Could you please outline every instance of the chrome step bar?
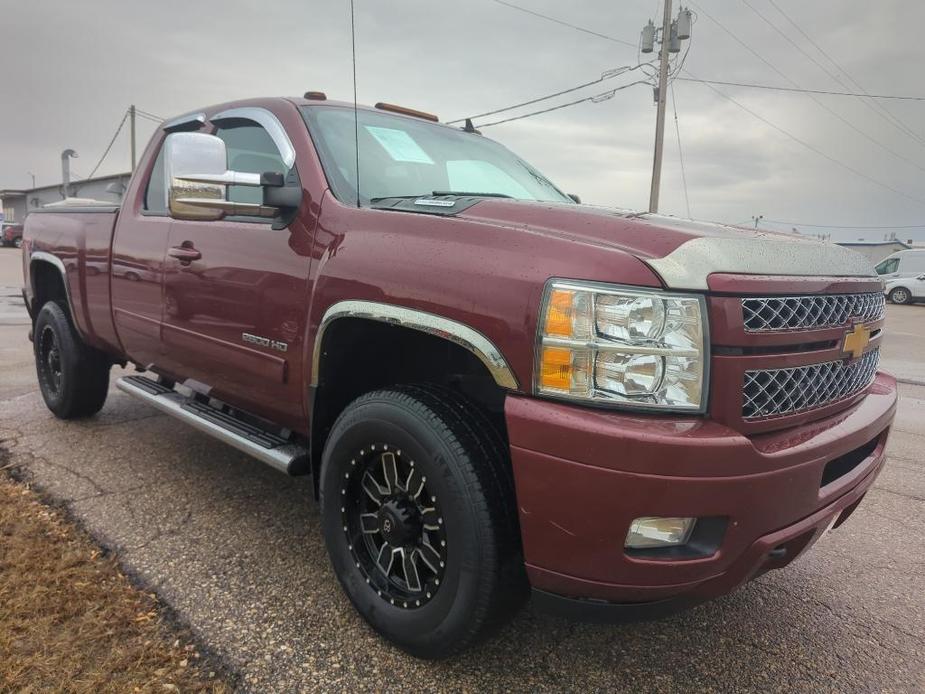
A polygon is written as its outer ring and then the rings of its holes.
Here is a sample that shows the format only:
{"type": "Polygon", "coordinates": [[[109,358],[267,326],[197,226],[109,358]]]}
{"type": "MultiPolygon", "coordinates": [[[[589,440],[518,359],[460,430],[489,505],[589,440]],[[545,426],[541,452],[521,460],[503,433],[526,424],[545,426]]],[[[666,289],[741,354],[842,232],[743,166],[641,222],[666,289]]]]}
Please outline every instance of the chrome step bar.
{"type": "Polygon", "coordinates": [[[304,474],[309,471],[307,448],[260,429],[244,421],[237,421],[229,414],[170,389],[151,379],[138,375],[121,377],[115,385],[125,393],[152,406],[237,449],[281,471],[291,475],[304,474]]]}

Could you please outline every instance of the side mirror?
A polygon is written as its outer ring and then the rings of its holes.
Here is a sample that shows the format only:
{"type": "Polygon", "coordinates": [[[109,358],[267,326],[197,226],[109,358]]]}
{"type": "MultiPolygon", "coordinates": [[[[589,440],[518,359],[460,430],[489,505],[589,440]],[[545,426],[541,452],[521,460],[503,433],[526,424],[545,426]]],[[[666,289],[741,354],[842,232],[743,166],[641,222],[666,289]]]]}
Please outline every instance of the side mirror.
{"type": "Polygon", "coordinates": [[[164,144],[165,160],[164,172],[167,208],[171,217],[178,219],[208,221],[217,220],[229,214],[274,218],[280,212],[277,208],[260,204],[235,202],[227,200],[226,186],[231,185],[259,186],[275,184],[264,180],[260,174],[235,172],[227,170],[227,155],[224,141],[213,135],[201,133],[179,132],[168,135],[164,144]]]}
{"type": "Polygon", "coordinates": [[[581,200],[579,196],[576,194],[572,194],[570,193],[566,195],[576,203],[581,205],[581,200]]]}

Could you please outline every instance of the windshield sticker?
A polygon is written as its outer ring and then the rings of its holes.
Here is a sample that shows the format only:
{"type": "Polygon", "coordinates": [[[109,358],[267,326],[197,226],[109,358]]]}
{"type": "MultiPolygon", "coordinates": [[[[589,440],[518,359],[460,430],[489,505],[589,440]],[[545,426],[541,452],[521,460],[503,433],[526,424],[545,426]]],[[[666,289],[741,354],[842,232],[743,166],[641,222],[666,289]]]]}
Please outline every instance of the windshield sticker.
{"type": "Polygon", "coordinates": [[[413,138],[406,132],[402,130],[366,125],[365,129],[376,139],[394,161],[430,164],[435,163],[413,138]]]}
{"type": "Polygon", "coordinates": [[[414,202],[415,205],[424,206],[447,207],[453,207],[457,202],[453,200],[431,199],[419,199],[414,202]]]}

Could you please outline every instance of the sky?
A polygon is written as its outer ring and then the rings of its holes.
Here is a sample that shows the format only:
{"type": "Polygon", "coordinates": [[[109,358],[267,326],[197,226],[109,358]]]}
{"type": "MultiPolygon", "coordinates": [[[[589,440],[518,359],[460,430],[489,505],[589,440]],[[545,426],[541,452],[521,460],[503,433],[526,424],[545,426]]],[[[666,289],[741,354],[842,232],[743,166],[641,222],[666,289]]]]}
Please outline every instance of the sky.
{"type": "MultiPolygon", "coordinates": [[[[79,152],[71,171],[83,178],[95,167],[129,104],[162,118],[230,99],[324,91],[331,99],[352,99],[349,0],[223,0],[219,3],[119,0],[85,2],[0,0],[0,188],[29,188],[33,172],[38,185],[60,183],[60,152],[67,147],[79,152]]],[[[668,104],[660,212],[749,226],[760,215],[762,228],[833,234],[835,240],[880,240],[894,231],[900,239],[925,240],[925,101],[876,100],[700,84],[678,79],[668,104]]],[[[361,103],[392,102],[435,113],[448,120],[494,110],[594,80],[605,71],[652,59],[636,52],[641,28],[651,17],[659,24],[664,0],[508,0],[511,4],[587,30],[583,31],[514,8],[498,0],[356,0],[357,94],[361,103]]],[[[682,77],[836,91],[925,97],[925,45],[916,35],[925,25],[925,4],[917,0],[698,0],[688,3],[696,18],[682,77]]],[[[536,166],[561,187],[590,203],[642,210],[648,207],[656,112],[651,86],[636,84],[599,103],[585,103],[483,129],[536,166]]],[[[604,92],[639,79],[639,70],[503,116],[516,115],[604,92]]],[[[96,175],[129,170],[128,128],[123,130],[96,175]]],[[[139,152],[157,124],[140,118],[139,152]]],[[[476,125],[503,117],[476,119],[476,125]]]]}

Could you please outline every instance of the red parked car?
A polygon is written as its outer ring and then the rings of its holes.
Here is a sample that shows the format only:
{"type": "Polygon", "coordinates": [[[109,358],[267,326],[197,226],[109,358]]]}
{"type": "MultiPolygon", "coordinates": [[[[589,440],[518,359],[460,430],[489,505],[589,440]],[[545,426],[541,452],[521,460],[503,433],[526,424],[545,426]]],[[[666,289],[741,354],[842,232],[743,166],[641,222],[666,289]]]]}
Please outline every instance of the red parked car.
{"type": "Polygon", "coordinates": [[[3,246],[12,246],[18,248],[22,246],[23,225],[19,224],[11,224],[7,225],[4,225],[0,231],[0,240],[3,246]]]}
{"type": "Polygon", "coordinates": [[[31,314],[37,371],[45,403],[61,419],[91,416],[105,404],[111,364],[133,364],[139,374],[120,378],[118,388],[287,473],[313,475],[321,507],[322,529],[334,570],[357,610],[383,635],[416,656],[441,657],[466,647],[514,612],[528,595],[545,608],[593,620],[633,619],[667,613],[731,591],[764,571],[783,567],[850,516],[880,472],[896,402],[895,381],[877,369],[884,322],[882,283],[863,257],[835,245],[789,236],[578,204],[522,159],[478,133],[442,125],[432,116],[384,104],[358,109],[311,92],[308,98],[257,99],[214,106],[166,122],[155,132],[120,206],[37,210],[28,217],[23,250],[25,300],[31,314]]]}

